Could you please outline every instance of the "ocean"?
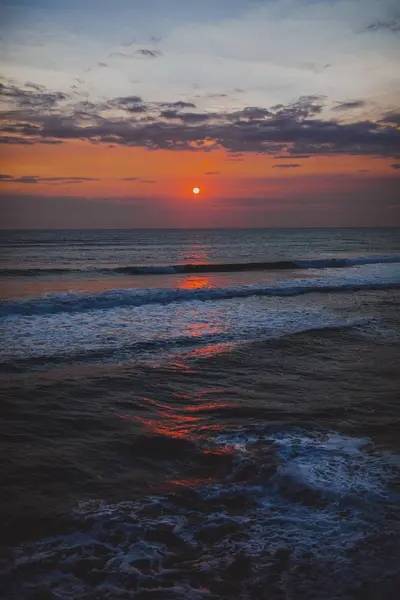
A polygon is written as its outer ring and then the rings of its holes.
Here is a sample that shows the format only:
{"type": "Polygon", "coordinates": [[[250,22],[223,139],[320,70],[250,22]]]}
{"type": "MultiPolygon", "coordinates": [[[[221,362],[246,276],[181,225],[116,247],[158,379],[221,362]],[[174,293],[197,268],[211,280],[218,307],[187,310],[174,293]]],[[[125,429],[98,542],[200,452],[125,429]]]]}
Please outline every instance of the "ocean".
{"type": "Polygon", "coordinates": [[[0,577],[3,600],[203,599],[334,600],[395,599],[400,587],[400,410],[400,229],[334,229],[2,231],[0,235],[1,400],[0,513],[1,530],[0,577]]]}

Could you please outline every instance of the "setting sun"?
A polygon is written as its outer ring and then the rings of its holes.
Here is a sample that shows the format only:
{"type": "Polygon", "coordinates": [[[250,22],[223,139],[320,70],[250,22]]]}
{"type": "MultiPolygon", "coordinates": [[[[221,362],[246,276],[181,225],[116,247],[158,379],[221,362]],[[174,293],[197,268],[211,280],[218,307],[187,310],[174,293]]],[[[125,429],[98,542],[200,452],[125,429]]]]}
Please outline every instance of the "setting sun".
{"type": "Polygon", "coordinates": [[[193,191],[193,194],[198,195],[200,192],[200,188],[196,187],[194,187],[192,191],[193,191]]]}

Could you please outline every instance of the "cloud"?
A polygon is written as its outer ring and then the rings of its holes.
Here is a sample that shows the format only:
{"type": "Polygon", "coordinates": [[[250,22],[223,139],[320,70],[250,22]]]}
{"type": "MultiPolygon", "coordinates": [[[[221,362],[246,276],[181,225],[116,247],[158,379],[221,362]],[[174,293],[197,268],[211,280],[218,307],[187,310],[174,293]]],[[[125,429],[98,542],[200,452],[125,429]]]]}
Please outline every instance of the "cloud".
{"type": "Polygon", "coordinates": [[[372,23],[365,28],[365,31],[369,31],[373,32],[377,31],[384,30],[391,32],[396,33],[400,32],[400,18],[397,18],[385,21],[378,20],[372,23]]]}
{"type": "Polygon", "coordinates": [[[380,122],[385,123],[397,125],[399,128],[400,126],[400,112],[390,112],[383,118],[382,118],[380,122]]]}
{"type": "Polygon", "coordinates": [[[394,163],[396,164],[392,164],[391,167],[394,169],[400,169],[400,163],[394,163]]]}
{"type": "Polygon", "coordinates": [[[164,102],[160,104],[160,106],[172,109],[196,108],[196,105],[194,103],[185,101],[176,101],[174,102],[164,102]]]}
{"type": "Polygon", "coordinates": [[[201,122],[213,119],[218,116],[216,113],[181,113],[175,110],[165,110],[160,112],[160,116],[164,118],[172,120],[177,119],[182,121],[186,123],[192,123],[201,122]]]}
{"type": "Polygon", "coordinates": [[[280,159],[278,160],[288,159],[292,160],[293,159],[307,159],[311,157],[311,155],[303,154],[296,154],[292,153],[289,155],[278,155],[274,156],[274,159],[280,159]]]}
{"type": "Polygon", "coordinates": [[[116,108],[124,110],[131,113],[142,113],[147,112],[148,108],[143,102],[142,98],[138,96],[127,96],[123,97],[118,97],[106,103],[106,106],[110,108],[116,108]]]}
{"type": "Polygon", "coordinates": [[[303,166],[297,163],[287,163],[285,164],[281,164],[273,165],[273,168],[298,168],[303,166]]]}
{"type": "Polygon", "coordinates": [[[301,96],[298,100],[287,105],[280,104],[273,106],[271,110],[275,112],[275,118],[280,119],[293,119],[302,120],[316,115],[322,112],[324,96],[316,95],[309,95],[305,96],[301,96]]]}
{"type": "Polygon", "coordinates": [[[321,115],[324,105],[323,97],[314,95],[304,96],[286,105],[280,104],[269,107],[245,107],[239,111],[199,112],[189,112],[185,109],[192,108],[192,102],[149,102],[136,95],[122,96],[99,102],[69,100],[61,103],[67,97],[61,93],[45,91],[31,92],[14,86],[6,88],[13,97],[22,98],[22,104],[5,114],[3,142],[28,144],[37,143],[53,143],[71,139],[87,140],[94,144],[102,143],[131,146],[139,146],[154,150],[159,149],[201,151],[210,151],[219,148],[229,152],[231,160],[238,158],[238,153],[255,153],[284,156],[288,158],[322,155],[346,154],[397,157],[400,152],[400,131],[397,127],[400,112],[393,111],[377,121],[367,120],[356,120],[344,123],[335,119],[326,119],[321,115]]]}
{"type": "Polygon", "coordinates": [[[206,94],[206,96],[211,99],[227,98],[228,96],[228,94],[226,93],[210,93],[206,94]]]}
{"type": "Polygon", "coordinates": [[[148,58],[156,58],[162,56],[162,52],[157,50],[153,50],[141,48],[136,51],[137,52],[135,53],[148,58]]]}
{"type": "Polygon", "coordinates": [[[272,115],[271,111],[267,109],[258,107],[246,107],[239,111],[234,112],[231,116],[236,119],[242,119],[240,118],[246,119],[255,120],[259,119],[260,120],[272,115]]]}
{"type": "Polygon", "coordinates": [[[155,180],[145,180],[141,179],[138,177],[123,177],[125,178],[120,178],[120,180],[125,181],[136,181],[140,183],[146,183],[144,184],[154,183],[157,181],[155,180]]]}
{"type": "Polygon", "coordinates": [[[339,103],[330,110],[339,111],[343,111],[355,109],[364,107],[366,103],[364,101],[360,100],[356,100],[352,101],[348,101],[339,103]]]}
{"type": "Polygon", "coordinates": [[[8,84],[0,83],[0,98],[5,102],[11,102],[20,108],[28,108],[40,110],[47,110],[52,109],[59,104],[59,103],[68,99],[67,95],[61,92],[49,92],[42,86],[36,84],[28,83],[28,90],[8,82],[8,84]]]}
{"type": "Polygon", "coordinates": [[[112,52],[108,54],[109,58],[120,58],[131,59],[133,58],[132,54],[130,54],[122,52],[112,52]]]}
{"type": "Polygon", "coordinates": [[[108,64],[104,62],[98,62],[97,65],[98,63],[98,67],[103,68],[107,68],[108,66],[108,64]]]}
{"type": "Polygon", "coordinates": [[[220,171],[209,171],[204,173],[206,174],[204,175],[219,175],[220,173],[220,171]]]}
{"type": "Polygon", "coordinates": [[[99,178],[83,177],[44,177],[33,175],[26,175],[17,177],[6,174],[0,174],[0,181],[4,183],[34,184],[41,183],[50,183],[55,184],[59,183],[68,184],[73,184],[85,182],[90,181],[99,181],[99,178]]]}
{"type": "Polygon", "coordinates": [[[33,138],[29,139],[21,137],[13,136],[0,136],[0,144],[21,145],[47,144],[54,145],[58,145],[63,143],[62,140],[57,140],[37,138],[33,138]]]}

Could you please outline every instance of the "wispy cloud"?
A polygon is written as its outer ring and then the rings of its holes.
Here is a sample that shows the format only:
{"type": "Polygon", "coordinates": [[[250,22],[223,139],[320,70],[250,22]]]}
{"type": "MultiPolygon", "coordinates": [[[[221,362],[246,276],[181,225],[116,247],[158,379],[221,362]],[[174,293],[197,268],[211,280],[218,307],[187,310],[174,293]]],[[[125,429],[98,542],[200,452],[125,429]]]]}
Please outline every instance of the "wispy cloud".
{"type": "Polygon", "coordinates": [[[301,164],[295,163],[287,163],[285,164],[279,164],[273,165],[273,168],[286,169],[298,168],[302,166],[301,164]]]}
{"type": "Polygon", "coordinates": [[[332,108],[332,110],[337,111],[345,111],[364,107],[366,105],[365,101],[361,100],[353,100],[355,101],[351,101],[341,102],[332,108]]]}
{"type": "Polygon", "coordinates": [[[85,177],[45,177],[34,175],[25,175],[16,177],[11,175],[5,174],[0,174],[0,181],[4,183],[8,183],[31,184],[43,183],[56,184],[74,184],[78,183],[87,182],[99,181],[99,178],[85,177]]]}
{"type": "Polygon", "coordinates": [[[366,31],[372,31],[372,32],[376,31],[385,30],[394,33],[400,32],[400,18],[394,18],[396,19],[384,20],[378,20],[372,23],[365,28],[366,31]]]}
{"type": "Polygon", "coordinates": [[[141,48],[136,51],[136,54],[149,58],[157,58],[161,56],[162,56],[162,52],[157,50],[145,49],[146,48],[141,48]]]}

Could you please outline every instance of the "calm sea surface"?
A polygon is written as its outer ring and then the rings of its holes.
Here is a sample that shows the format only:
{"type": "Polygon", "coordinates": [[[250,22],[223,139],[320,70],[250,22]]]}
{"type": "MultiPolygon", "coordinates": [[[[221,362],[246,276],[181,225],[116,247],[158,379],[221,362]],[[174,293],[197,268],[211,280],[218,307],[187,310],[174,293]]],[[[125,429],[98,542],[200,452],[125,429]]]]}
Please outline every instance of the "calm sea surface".
{"type": "Polygon", "coordinates": [[[1,231],[0,235],[1,402],[0,439],[0,588],[4,599],[186,599],[394,599],[400,586],[400,410],[400,229],[330,229],[262,230],[1,231]]]}

